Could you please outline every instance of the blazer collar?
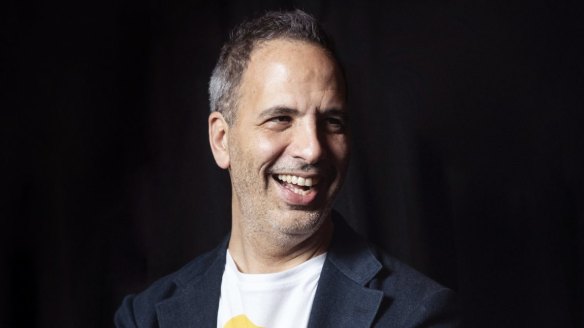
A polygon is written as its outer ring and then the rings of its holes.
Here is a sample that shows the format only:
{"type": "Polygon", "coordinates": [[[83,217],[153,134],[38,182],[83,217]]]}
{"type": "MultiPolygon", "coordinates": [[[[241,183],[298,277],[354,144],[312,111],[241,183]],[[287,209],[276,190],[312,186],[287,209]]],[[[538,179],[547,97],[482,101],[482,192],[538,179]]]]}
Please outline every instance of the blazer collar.
{"type": "MultiPolygon", "coordinates": [[[[372,325],[384,295],[380,290],[371,289],[366,286],[381,270],[382,265],[375,257],[365,241],[357,236],[345,223],[343,219],[334,218],[335,232],[321,274],[311,312],[308,327],[368,327],[372,325]]],[[[228,236],[217,248],[209,253],[196,265],[186,268],[175,280],[178,290],[174,296],[156,305],[160,328],[205,327],[215,328],[221,288],[221,282],[225,264],[225,257],[228,241],[228,236]]]]}
{"type": "Polygon", "coordinates": [[[383,291],[367,288],[367,284],[373,279],[382,268],[381,263],[377,260],[364,240],[360,238],[346,225],[342,219],[335,219],[335,233],[319,281],[309,321],[308,327],[371,327],[383,298],[383,291]]]}

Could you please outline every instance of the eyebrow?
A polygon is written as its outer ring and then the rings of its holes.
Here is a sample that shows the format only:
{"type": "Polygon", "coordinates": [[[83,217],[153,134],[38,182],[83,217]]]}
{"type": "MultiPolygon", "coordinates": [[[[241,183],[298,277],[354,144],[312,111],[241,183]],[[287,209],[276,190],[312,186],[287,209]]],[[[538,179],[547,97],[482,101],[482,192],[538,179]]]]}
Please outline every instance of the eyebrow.
{"type": "MultiPolygon", "coordinates": [[[[264,111],[260,112],[259,117],[262,118],[267,118],[277,116],[296,116],[300,113],[298,110],[293,108],[282,106],[275,106],[264,110],[264,111]]],[[[345,118],[348,116],[347,111],[335,107],[333,108],[327,109],[320,115],[332,115],[341,117],[345,118]]]]}
{"type": "Polygon", "coordinates": [[[330,115],[337,116],[345,118],[349,115],[348,114],[346,110],[344,110],[336,108],[330,108],[332,109],[325,110],[323,114],[326,115],[330,115]]]}
{"type": "Polygon", "coordinates": [[[260,113],[259,117],[264,118],[266,118],[276,116],[284,116],[288,115],[291,116],[295,116],[300,112],[296,109],[283,106],[275,106],[269,108],[265,110],[260,113]]]}

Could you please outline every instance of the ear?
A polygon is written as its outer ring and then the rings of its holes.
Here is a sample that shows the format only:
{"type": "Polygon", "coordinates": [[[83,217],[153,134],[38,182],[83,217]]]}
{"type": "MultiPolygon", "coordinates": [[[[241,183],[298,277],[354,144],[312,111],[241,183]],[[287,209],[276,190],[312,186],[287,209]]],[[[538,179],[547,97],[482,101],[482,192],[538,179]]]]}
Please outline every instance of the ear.
{"type": "Polygon", "coordinates": [[[230,165],[228,146],[228,139],[229,127],[222,114],[216,111],[209,114],[208,125],[210,146],[217,165],[223,169],[228,169],[230,165]]]}

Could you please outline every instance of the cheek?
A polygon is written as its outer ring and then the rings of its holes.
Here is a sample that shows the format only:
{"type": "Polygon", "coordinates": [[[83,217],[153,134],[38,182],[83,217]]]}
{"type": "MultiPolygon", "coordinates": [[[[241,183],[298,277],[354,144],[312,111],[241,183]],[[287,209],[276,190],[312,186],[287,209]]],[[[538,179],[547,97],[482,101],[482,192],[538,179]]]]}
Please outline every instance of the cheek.
{"type": "Polygon", "coordinates": [[[268,134],[266,135],[260,135],[256,138],[254,138],[252,146],[256,148],[256,154],[259,160],[264,161],[269,161],[277,157],[282,153],[285,148],[285,143],[282,136],[268,134]]]}
{"type": "Polygon", "coordinates": [[[328,142],[329,144],[329,148],[333,156],[337,162],[340,166],[344,166],[348,161],[350,154],[350,149],[347,137],[344,135],[335,135],[330,137],[328,142]]]}

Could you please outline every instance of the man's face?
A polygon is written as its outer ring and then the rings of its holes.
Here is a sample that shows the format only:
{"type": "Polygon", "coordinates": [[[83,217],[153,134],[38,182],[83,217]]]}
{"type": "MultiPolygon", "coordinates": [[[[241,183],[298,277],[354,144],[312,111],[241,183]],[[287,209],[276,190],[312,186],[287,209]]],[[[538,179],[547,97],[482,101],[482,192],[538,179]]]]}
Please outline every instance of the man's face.
{"type": "Polygon", "coordinates": [[[247,68],[242,78],[238,110],[228,135],[229,165],[234,196],[233,201],[234,223],[241,225],[241,230],[264,233],[283,238],[315,233],[329,215],[333,200],[342,184],[349,156],[344,84],[338,67],[321,48],[305,42],[281,40],[273,40],[265,43],[253,51],[247,68]]]}

